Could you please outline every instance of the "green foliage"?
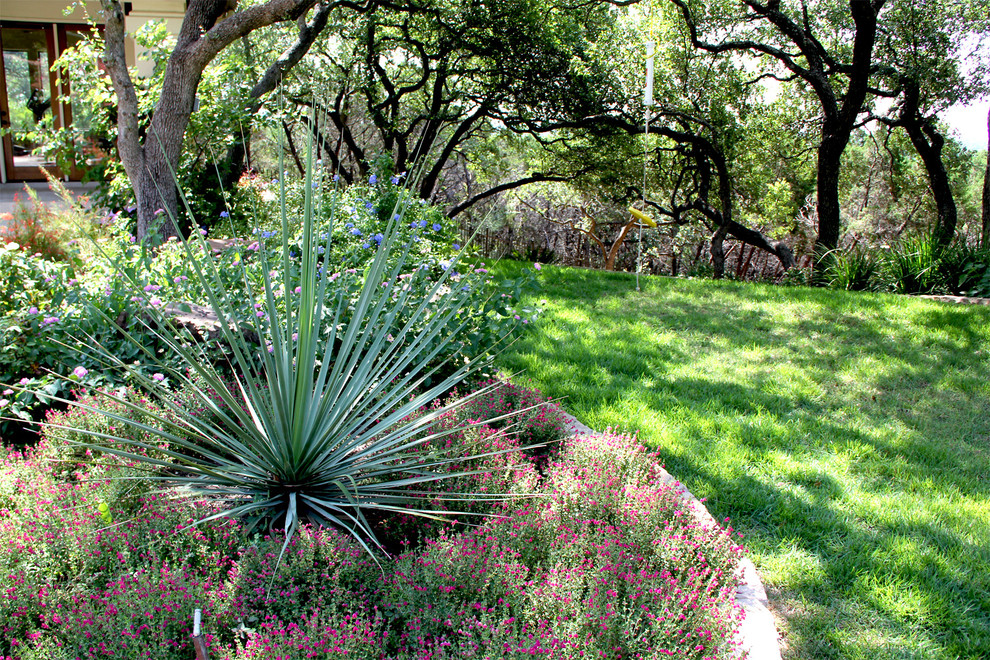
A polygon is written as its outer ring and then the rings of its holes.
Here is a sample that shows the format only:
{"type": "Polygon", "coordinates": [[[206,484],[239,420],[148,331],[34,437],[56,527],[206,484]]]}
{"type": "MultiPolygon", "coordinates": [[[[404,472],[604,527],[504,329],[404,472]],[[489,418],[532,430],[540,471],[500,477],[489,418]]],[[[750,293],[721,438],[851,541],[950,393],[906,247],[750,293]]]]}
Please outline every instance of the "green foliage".
{"type": "Polygon", "coordinates": [[[832,251],[827,261],[825,281],[829,287],[851,291],[872,291],[887,290],[903,294],[942,294],[982,296],[987,294],[986,280],[990,264],[990,255],[987,250],[973,247],[960,238],[944,248],[939,248],[929,234],[905,238],[896,242],[884,251],[862,245],[850,249],[832,251]]]}
{"type": "Polygon", "coordinates": [[[942,286],[949,294],[983,297],[990,297],[990,247],[978,248],[958,239],[941,251],[938,264],[938,273],[942,286]]]}
{"type": "Polygon", "coordinates": [[[835,251],[827,261],[827,272],[825,278],[829,287],[850,291],[873,291],[878,289],[880,285],[880,274],[882,266],[882,257],[874,251],[860,246],[849,250],[835,251]]]}
{"type": "MultiPolygon", "coordinates": [[[[134,382],[149,392],[148,398],[176,417],[158,416],[155,432],[167,446],[168,472],[153,478],[222,500],[222,515],[247,519],[250,525],[281,525],[290,537],[304,519],[344,529],[368,549],[376,540],[365,512],[402,510],[423,515],[408,488],[446,478],[439,468],[465,458],[461,453],[402,460],[404,451],[423,442],[418,434],[445,410],[435,410],[405,425],[398,422],[484,366],[489,352],[516,324],[492,324],[493,332],[479,335],[477,330],[492,317],[509,318],[502,297],[486,298],[484,269],[466,269],[456,256],[432,274],[435,263],[411,261],[416,238],[399,232],[411,203],[400,188],[391,192],[396,205],[389,211],[376,251],[361,273],[355,269],[330,274],[342,256],[334,253],[334,230],[355,209],[346,207],[337,189],[324,193],[312,175],[305,181],[300,230],[292,226],[284,209],[277,238],[265,232],[253,246],[235,246],[229,269],[211,258],[212,251],[199,231],[188,241],[175,241],[189,261],[190,277],[206,297],[217,318],[233,372],[226,376],[203,357],[201,348],[172,333],[162,313],[156,284],[145,284],[145,272],[133,264],[149,260],[146,246],[123,249],[122,258],[110,260],[125,299],[146,304],[137,320],[142,333],[157,344],[149,348],[136,333],[122,333],[122,346],[111,352],[98,340],[77,353],[77,363],[93,351],[102,371],[134,382]],[[165,380],[189,393],[182,405],[165,386],[165,380]],[[257,350],[244,331],[259,337],[268,350],[257,350]],[[209,415],[191,414],[186,407],[191,399],[209,415]],[[224,278],[231,274],[242,281],[240,288],[227,287],[224,278]],[[254,301],[251,315],[243,316],[245,304],[254,301]],[[247,250],[253,251],[251,267],[247,265],[247,250]]],[[[110,434],[84,446],[154,467],[162,462],[139,451],[146,443],[110,434]],[[114,440],[120,448],[109,447],[104,440],[114,440]]],[[[130,429],[151,430],[132,416],[103,412],[130,429]]],[[[132,411],[142,407],[113,395],[109,399],[132,411]]],[[[112,322],[114,310],[97,310],[94,318],[112,322]]]]}
{"type": "Polygon", "coordinates": [[[889,251],[886,261],[887,274],[893,291],[904,294],[927,294],[940,292],[942,283],[939,268],[941,251],[932,237],[923,235],[902,240],[889,251]]]}

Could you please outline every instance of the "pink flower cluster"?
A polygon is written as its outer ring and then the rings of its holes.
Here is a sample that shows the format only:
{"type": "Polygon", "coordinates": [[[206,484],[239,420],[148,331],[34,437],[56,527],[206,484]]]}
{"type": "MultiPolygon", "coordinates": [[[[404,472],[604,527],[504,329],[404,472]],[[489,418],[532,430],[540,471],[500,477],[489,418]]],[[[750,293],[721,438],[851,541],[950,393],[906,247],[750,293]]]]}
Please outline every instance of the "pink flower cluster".
{"type": "MultiPolygon", "coordinates": [[[[664,483],[658,456],[629,436],[610,432],[571,438],[543,463],[518,452],[519,437],[491,427],[465,424],[462,412],[442,414],[428,429],[435,436],[416,450],[442,456],[488,455],[454,462],[450,470],[469,472],[422,495],[433,505],[490,514],[469,526],[384,518],[373,521],[393,552],[373,559],[350,536],[332,529],[304,526],[285,547],[281,534],[249,538],[238,523],[219,519],[191,528],[188,523],[216,509],[216,503],[177,498],[156,491],[131,465],[72,452],[54,437],[25,453],[9,452],[0,465],[0,571],[0,657],[191,658],[191,610],[201,608],[211,657],[246,660],[330,657],[436,659],[461,657],[636,658],[675,656],[703,660],[730,656],[739,615],[732,605],[736,566],[743,552],[731,530],[697,518],[672,485],[664,483]],[[521,497],[505,502],[447,502],[452,493],[512,493],[521,497]]],[[[475,410],[510,411],[509,398],[492,392],[475,410]]],[[[75,420],[96,427],[113,421],[75,420]]],[[[535,396],[507,388],[517,399],[535,396]]]]}

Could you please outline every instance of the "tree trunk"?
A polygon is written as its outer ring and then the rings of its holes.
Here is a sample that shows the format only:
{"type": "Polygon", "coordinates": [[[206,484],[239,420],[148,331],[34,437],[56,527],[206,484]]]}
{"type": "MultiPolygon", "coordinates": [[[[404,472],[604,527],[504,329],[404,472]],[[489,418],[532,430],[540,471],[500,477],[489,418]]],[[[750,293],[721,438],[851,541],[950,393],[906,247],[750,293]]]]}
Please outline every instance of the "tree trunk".
{"type": "Polygon", "coordinates": [[[237,39],[256,29],[276,22],[296,19],[314,5],[316,0],[273,0],[235,12],[236,0],[189,0],[175,48],[166,67],[161,96],[156,106],[148,132],[142,145],[137,120],[137,100],[125,59],[123,10],[118,0],[100,0],[106,18],[104,62],[110,75],[118,100],[118,152],[133,187],[137,201],[137,220],[138,238],[143,239],[154,230],[165,236],[178,234],[175,220],[179,217],[176,177],[184,134],[192,111],[196,92],[203,70],[222,49],[237,39]]]}
{"type": "Polygon", "coordinates": [[[627,234],[636,222],[632,221],[623,226],[618,236],[605,256],[605,271],[614,271],[615,267],[615,260],[619,250],[624,241],[627,234]]]}
{"type": "Polygon", "coordinates": [[[987,129],[988,135],[988,141],[986,165],[983,187],[982,202],[982,221],[981,246],[985,249],[990,249],[990,111],[988,111],[987,129]]]}
{"type": "Polygon", "coordinates": [[[161,96],[155,110],[144,145],[144,166],[139,187],[137,229],[139,239],[153,232],[164,238],[178,235],[179,198],[176,186],[179,163],[184,135],[194,106],[196,90],[200,81],[203,68],[189,62],[189,56],[177,46],[169,60],[164,78],[161,96]]]}
{"type": "Polygon", "coordinates": [[[825,253],[837,247],[841,229],[841,214],[839,198],[839,178],[841,157],[848,140],[848,135],[843,136],[824,131],[817,155],[817,198],[818,232],[815,249],[820,258],[825,253]]]}
{"type": "Polygon", "coordinates": [[[919,106],[920,90],[916,81],[904,81],[904,99],[900,110],[898,124],[905,129],[914,147],[924,163],[929,179],[929,183],[936,206],[937,214],[936,224],[931,233],[938,248],[945,248],[954,238],[957,222],[957,211],[949,177],[941,157],[944,139],[932,120],[922,115],[919,106]]]}
{"type": "Polygon", "coordinates": [[[911,140],[922,159],[928,173],[930,186],[937,209],[936,225],[932,233],[937,246],[941,248],[948,246],[955,234],[957,223],[957,210],[948,174],[944,166],[941,156],[944,139],[932,125],[911,122],[905,126],[911,140]]]}
{"type": "Polygon", "coordinates": [[[710,249],[714,271],[714,279],[721,279],[724,277],[725,265],[724,240],[727,232],[726,225],[722,223],[714,233],[712,237],[710,249]]]}

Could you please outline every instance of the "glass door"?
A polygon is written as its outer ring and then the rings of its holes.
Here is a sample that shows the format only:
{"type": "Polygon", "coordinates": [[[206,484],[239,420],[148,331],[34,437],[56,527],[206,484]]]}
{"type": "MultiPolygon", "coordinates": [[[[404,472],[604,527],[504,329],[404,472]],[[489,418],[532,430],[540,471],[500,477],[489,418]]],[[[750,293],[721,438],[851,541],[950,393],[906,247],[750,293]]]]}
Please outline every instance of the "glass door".
{"type": "Polygon", "coordinates": [[[3,130],[3,148],[7,180],[40,180],[44,178],[40,168],[53,169],[55,165],[32,153],[38,145],[34,133],[43,121],[59,128],[61,120],[58,112],[56,83],[50,67],[55,58],[54,26],[22,24],[15,27],[3,26],[0,30],[0,45],[3,57],[3,66],[0,75],[0,126],[3,130]]]}

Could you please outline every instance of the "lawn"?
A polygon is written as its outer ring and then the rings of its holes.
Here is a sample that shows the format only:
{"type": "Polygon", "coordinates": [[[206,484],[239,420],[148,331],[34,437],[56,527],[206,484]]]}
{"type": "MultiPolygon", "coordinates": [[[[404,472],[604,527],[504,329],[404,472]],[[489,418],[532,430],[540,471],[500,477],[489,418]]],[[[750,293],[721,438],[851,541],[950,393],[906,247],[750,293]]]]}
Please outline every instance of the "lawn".
{"type": "MultiPolygon", "coordinates": [[[[899,296],[647,277],[637,293],[633,276],[544,266],[542,274],[546,310],[537,330],[503,352],[499,365],[523,383],[538,387],[591,427],[638,430],[640,439],[660,452],[668,469],[702,499],[716,518],[731,518],[762,575],[781,631],[784,658],[986,658],[990,653],[990,307],[960,306],[899,296]]],[[[506,273],[522,266],[503,262],[506,273]]]]}

